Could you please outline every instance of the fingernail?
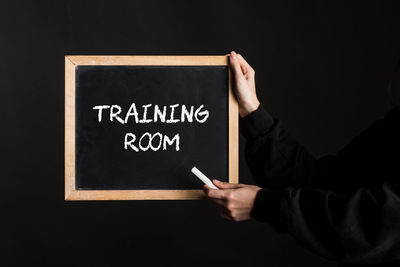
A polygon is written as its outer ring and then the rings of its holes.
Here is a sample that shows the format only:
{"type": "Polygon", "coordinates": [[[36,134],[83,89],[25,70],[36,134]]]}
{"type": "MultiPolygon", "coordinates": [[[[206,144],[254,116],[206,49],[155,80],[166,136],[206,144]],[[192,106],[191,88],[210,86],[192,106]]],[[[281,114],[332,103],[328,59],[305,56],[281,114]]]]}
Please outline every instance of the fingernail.
{"type": "Polygon", "coordinates": [[[234,59],[236,59],[236,55],[235,51],[232,51],[231,53],[232,59],[236,60],[234,59]]]}

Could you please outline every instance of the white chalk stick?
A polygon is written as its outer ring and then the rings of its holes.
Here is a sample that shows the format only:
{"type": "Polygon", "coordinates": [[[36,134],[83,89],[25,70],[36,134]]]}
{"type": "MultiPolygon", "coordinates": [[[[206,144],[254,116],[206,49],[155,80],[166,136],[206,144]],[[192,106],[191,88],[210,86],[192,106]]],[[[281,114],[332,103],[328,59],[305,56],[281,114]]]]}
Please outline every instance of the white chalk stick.
{"type": "Polygon", "coordinates": [[[191,172],[195,175],[205,184],[211,188],[215,189],[219,189],[211,182],[211,180],[206,176],[199,170],[195,167],[194,166],[191,170],[191,172]]]}

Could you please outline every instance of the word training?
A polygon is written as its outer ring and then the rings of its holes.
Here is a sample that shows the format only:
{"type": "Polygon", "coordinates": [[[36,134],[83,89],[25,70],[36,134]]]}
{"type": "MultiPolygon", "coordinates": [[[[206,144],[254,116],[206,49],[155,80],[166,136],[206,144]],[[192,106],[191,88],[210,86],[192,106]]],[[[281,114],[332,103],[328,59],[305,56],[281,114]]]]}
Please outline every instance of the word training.
{"type": "Polygon", "coordinates": [[[135,123],[150,123],[154,122],[169,123],[182,123],[186,121],[191,123],[195,120],[199,123],[203,123],[209,118],[209,110],[204,110],[204,105],[201,105],[195,109],[194,106],[186,107],[186,105],[172,104],[174,105],[164,106],[154,105],[150,104],[142,105],[142,114],[139,113],[135,103],[132,103],[123,117],[122,108],[118,105],[102,105],[94,106],[93,109],[98,111],[98,121],[101,122],[103,118],[103,111],[108,111],[109,115],[108,117],[110,122],[116,121],[122,124],[129,123],[132,116],[135,123]]]}
{"type": "MultiPolygon", "coordinates": [[[[124,113],[122,107],[116,104],[110,105],[97,105],[92,108],[97,114],[97,120],[100,124],[104,121],[114,122],[122,124],[136,123],[137,124],[162,123],[170,124],[181,123],[205,123],[210,116],[210,112],[202,105],[197,107],[177,104],[173,104],[166,106],[148,104],[142,105],[139,109],[133,101],[129,107],[124,113]]],[[[124,149],[126,150],[130,149],[135,152],[144,151],[151,151],[166,150],[170,147],[174,147],[175,151],[179,151],[181,142],[179,133],[177,133],[171,138],[168,136],[158,132],[154,133],[144,132],[139,138],[133,133],[125,133],[123,145],[124,149]]]]}

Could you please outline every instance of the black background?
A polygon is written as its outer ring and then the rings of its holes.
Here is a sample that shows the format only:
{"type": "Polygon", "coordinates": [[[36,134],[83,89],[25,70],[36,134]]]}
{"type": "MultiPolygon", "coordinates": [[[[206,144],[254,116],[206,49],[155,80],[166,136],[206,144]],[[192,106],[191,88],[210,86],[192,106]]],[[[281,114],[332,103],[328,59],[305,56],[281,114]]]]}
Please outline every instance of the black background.
{"type": "MultiPolygon", "coordinates": [[[[1,228],[0,249],[2,265],[59,266],[304,266],[333,266],[333,264],[306,251],[289,236],[277,234],[270,226],[251,221],[238,223],[219,220],[217,208],[205,201],[67,202],[63,201],[64,150],[64,54],[224,54],[233,49],[243,54],[255,69],[259,98],[273,115],[280,117],[293,135],[317,156],[336,152],[352,137],[385,113],[388,109],[385,91],[395,56],[399,54],[399,7],[396,1],[198,1],[4,1],[0,1],[0,24],[1,176],[0,194],[1,228]]],[[[242,183],[253,183],[241,153],[240,164],[240,178],[242,183]]],[[[242,152],[244,143],[241,139],[242,152]]]]}
{"type": "MultiPolygon", "coordinates": [[[[117,190],[138,189],[202,189],[203,183],[190,171],[194,165],[211,177],[216,177],[222,181],[228,181],[228,109],[229,75],[227,66],[78,66],[76,69],[75,136],[75,183],[76,189],[89,190],[113,189],[117,190]],[[98,121],[98,111],[92,108],[98,105],[118,105],[121,109],[120,117],[124,120],[132,103],[135,103],[140,121],[144,117],[142,105],[153,104],[148,109],[146,118],[154,120],[154,105],[158,105],[162,111],[165,106],[167,122],[171,115],[170,105],[180,105],[174,109],[174,119],[179,119],[178,123],[160,123],[160,121],[148,123],[135,123],[134,116],[130,117],[125,125],[115,120],[110,121],[110,109],[103,111],[102,120],[98,121]],[[199,120],[206,120],[201,123],[193,116],[193,122],[181,121],[181,105],[192,111],[208,112],[207,119],[199,113],[199,120]],[[151,144],[162,147],[156,151],[151,150],[141,151],[139,144],[143,133],[150,133],[153,137],[151,144]],[[136,140],[133,144],[139,151],[124,148],[124,138],[127,133],[135,134],[136,140]],[[162,143],[166,137],[173,140],[177,133],[180,139],[164,149],[162,143]],[[176,142],[179,142],[179,151],[176,151],[176,142]],[[162,136],[155,136],[156,132],[162,136]]],[[[143,146],[147,147],[149,136],[143,138],[143,146]]]]}

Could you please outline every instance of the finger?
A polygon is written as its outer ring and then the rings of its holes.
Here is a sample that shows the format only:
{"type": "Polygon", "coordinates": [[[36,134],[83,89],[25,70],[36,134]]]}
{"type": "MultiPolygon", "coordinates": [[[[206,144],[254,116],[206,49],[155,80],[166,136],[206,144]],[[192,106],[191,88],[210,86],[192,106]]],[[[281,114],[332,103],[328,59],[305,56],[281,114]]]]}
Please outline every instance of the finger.
{"type": "Polygon", "coordinates": [[[241,54],[237,54],[237,57],[241,66],[242,64],[247,70],[251,70],[252,68],[246,60],[245,60],[241,54]]]}
{"type": "Polygon", "coordinates": [[[240,54],[237,54],[237,59],[239,62],[240,67],[244,76],[246,76],[250,71],[251,67],[247,64],[244,64],[246,63],[242,61],[243,59],[240,54]]]}
{"type": "Polygon", "coordinates": [[[215,190],[210,187],[206,185],[203,185],[203,191],[205,195],[209,198],[211,198],[209,195],[211,190],[215,190]]]}
{"type": "Polygon", "coordinates": [[[220,190],[208,188],[205,193],[206,193],[207,197],[208,197],[212,199],[226,199],[225,194],[226,196],[226,192],[223,191],[225,190],[220,190]]]}
{"type": "Polygon", "coordinates": [[[233,76],[237,79],[239,79],[243,77],[243,72],[238,59],[237,54],[233,51],[232,51],[229,57],[229,59],[230,65],[233,71],[233,76]]]}
{"type": "Polygon", "coordinates": [[[208,192],[211,188],[209,186],[205,185],[203,185],[203,191],[207,196],[208,194],[208,192]]]}
{"type": "Polygon", "coordinates": [[[212,199],[212,201],[218,205],[221,210],[229,211],[228,210],[226,206],[227,204],[226,200],[218,199],[212,199]]]}
{"type": "Polygon", "coordinates": [[[249,74],[248,73],[249,71],[247,69],[243,64],[240,64],[240,66],[242,70],[243,75],[249,74]]]}
{"type": "Polygon", "coordinates": [[[213,184],[217,186],[218,188],[225,189],[230,189],[239,188],[243,186],[239,184],[228,183],[224,182],[214,179],[213,182],[213,184]]]}
{"type": "Polygon", "coordinates": [[[255,76],[255,72],[254,70],[246,61],[241,55],[238,55],[238,59],[240,63],[241,67],[245,69],[246,74],[244,74],[247,80],[250,76],[251,77],[255,76]]]}

